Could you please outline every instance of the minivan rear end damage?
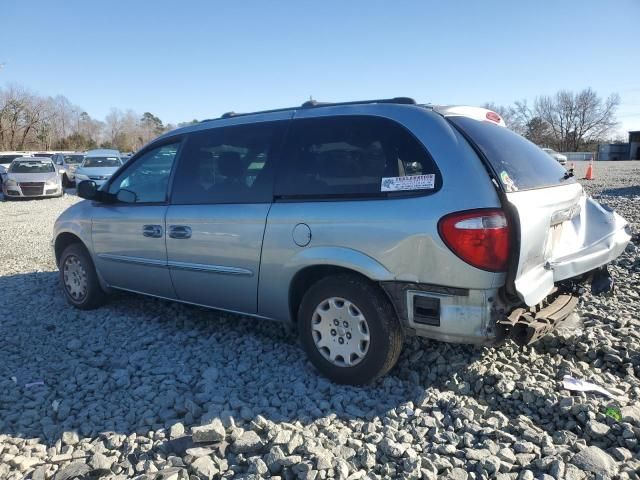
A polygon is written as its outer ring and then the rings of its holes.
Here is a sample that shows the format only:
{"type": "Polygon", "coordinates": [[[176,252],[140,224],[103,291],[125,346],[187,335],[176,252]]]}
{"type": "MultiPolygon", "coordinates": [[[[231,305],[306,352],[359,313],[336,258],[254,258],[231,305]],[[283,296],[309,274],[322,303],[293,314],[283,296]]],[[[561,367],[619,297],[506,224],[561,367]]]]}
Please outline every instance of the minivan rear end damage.
{"type": "Polygon", "coordinates": [[[454,116],[447,118],[472,144],[497,186],[510,231],[510,254],[505,285],[503,291],[505,301],[511,306],[504,311],[507,315],[496,320],[496,336],[498,340],[509,337],[521,345],[532,343],[555,328],[571,313],[578,300],[576,284],[591,281],[594,295],[605,292],[614,286],[605,266],[622,253],[631,238],[630,226],[621,216],[586,195],[582,187],[565,169],[528,140],[492,122],[479,121],[468,117],[454,116]]]}

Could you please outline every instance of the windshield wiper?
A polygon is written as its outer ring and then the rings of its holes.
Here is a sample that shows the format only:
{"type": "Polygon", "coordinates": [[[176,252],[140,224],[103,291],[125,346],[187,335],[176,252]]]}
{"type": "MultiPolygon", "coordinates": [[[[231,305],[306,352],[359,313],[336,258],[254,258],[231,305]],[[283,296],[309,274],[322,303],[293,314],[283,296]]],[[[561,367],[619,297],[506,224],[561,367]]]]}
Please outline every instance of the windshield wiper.
{"type": "Polygon", "coordinates": [[[561,179],[561,181],[567,180],[568,179],[574,176],[574,174],[573,169],[571,169],[566,172],[565,173],[561,179]]]}

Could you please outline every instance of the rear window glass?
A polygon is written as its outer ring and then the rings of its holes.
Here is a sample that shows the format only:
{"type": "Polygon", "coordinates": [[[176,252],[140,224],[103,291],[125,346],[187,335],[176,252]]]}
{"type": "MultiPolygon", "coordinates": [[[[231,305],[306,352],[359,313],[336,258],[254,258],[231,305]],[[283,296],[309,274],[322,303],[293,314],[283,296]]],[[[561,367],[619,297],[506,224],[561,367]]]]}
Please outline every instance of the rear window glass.
{"type": "Polygon", "coordinates": [[[69,164],[78,164],[82,162],[84,158],[84,155],[65,155],[64,158],[65,162],[69,164]]]}
{"type": "Polygon", "coordinates": [[[82,166],[86,168],[101,167],[119,167],[121,164],[120,160],[116,157],[86,157],[82,166]]]}
{"type": "Polygon", "coordinates": [[[277,194],[281,196],[327,197],[342,196],[375,196],[410,193],[432,193],[438,189],[441,182],[435,165],[423,146],[404,128],[391,120],[378,117],[354,116],[341,116],[293,120],[284,151],[285,163],[284,170],[278,176],[277,194]]]}
{"type": "Polygon", "coordinates": [[[553,158],[536,145],[507,128],[465,117],[447,117],[450,121],[464,132],[484,155],[498,176],[503,188],[507,192],[540,188],[575,182],[574,178],[565,178],[566,169],[553,158]]]}
{"type": "Polygon", "coordinates": [[[172,193],[172,204],[253,203],[271,202],[273,197],[273,151],[281,142],[282,132],[286,125],[284,122],[265,122],[253,124],[230,126],[205,130],[189,134],[185,147],[180,156],[180,166],[177,170],[172,193]]]}

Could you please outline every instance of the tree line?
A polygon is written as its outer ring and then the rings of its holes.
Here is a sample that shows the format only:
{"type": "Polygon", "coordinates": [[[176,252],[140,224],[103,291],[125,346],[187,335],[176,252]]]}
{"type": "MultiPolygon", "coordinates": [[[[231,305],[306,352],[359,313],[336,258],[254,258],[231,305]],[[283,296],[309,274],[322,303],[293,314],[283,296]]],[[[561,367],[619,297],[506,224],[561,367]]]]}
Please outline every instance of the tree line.
{"type": "Polygon", "coordinates": [[[540,146],[550,147],[558,151],[596,151],[598,143],[613,142],[612,138],[618,125],[616,114],[621,99],[617,93],[612,93],[606,98],[600,97],[591,87],[578,92],[562,90],[553,95],[537,96],[531,104],[526,100],[516,101],[513,105],[505,106],[488,103],[483,106],[497,112],[502,116],[508,127],[540,146]]]}
{"type": "MultiPolygon", "coordinates": [[[[93,148],[116,148],[124,152],[135,151],[155,137],[177,127],[198,122],[194,120],[176,125],[164,124],[160,118],[150,112],[140,114],[133,111],[113,108],[104,120],[95,119],[64,96],[43,97],[18,85],[10,85],[0,89],[0,150],[85,150],[93,148]]],[[[609,140],[617,125],[616,112],[621,99],[615,92],[604,99],[589,87],[577,93],[562,90],[553,95],[536,97],[531,104],[526,100],[516,101],[513,105],[505,106],[489,103],[482,105],[499,113],[504,119],[508,127],[539,145],[553,148],[559,151],[584,151],[595,150],[595,145],[609,140]]]]}
{"type": "Polygon", "coordinates": [[[164,124],[160,118],[149,112],[139,114],[130,109],[125,111],[115,108],[102,120],[92,118],[87,112],[64,96],[44,97],[18,85],[11,85],[0,89],[0,150],[68,150],[81,151],[94,148],[116,148],[123,152],[135,151],[155,137],[174,128],[196,122],[197,120],[176,125],[164,124]]]}

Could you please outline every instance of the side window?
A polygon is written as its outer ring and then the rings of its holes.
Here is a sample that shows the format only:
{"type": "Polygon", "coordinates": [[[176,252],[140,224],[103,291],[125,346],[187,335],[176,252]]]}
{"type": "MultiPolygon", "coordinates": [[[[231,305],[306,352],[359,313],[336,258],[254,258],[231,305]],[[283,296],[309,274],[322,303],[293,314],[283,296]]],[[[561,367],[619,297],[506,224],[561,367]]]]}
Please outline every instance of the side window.
{"type": "Polygon", "coordinates": [[[161,146],[146,152],[116,178],[109,186],[109,192],[116,195],[121,190],[126,191],[132,203],[166,202],[168,184],[171,171],[180,143],[176,142],[161,146]]]}
{"type": "Polygon", "coordinates": [[[279,145],[286,122],[268,122],[253,124],[214,128],[193,133],[188,136],[175,177],[171,202],[175,204],[251,203],[271,202],[273,194],[273,167],[275,150],[279,145]]]}
{"type": "Polygon", "coordinates": [[[276,188],[276,194],[281,196],[320,197],[345,196],[380,196],[396,191],[420,191],[426,193],[437,190],[440,185],[439,174],[435,165],[423,146],[403,127],[391,120],[378,117],[356,116],[341,116],[294,120],[288,134],[283,154],[284,160],[276,188]]]}

